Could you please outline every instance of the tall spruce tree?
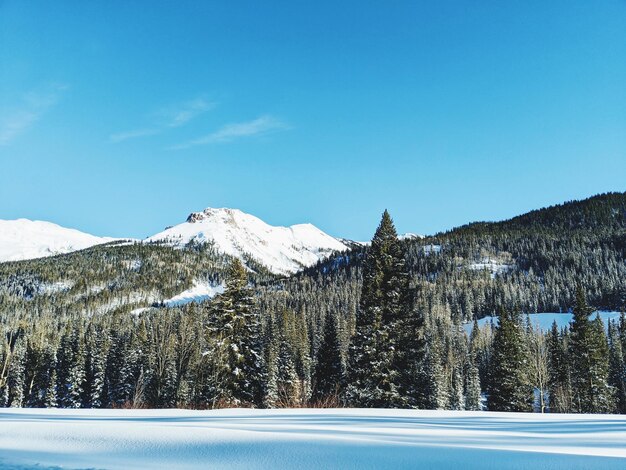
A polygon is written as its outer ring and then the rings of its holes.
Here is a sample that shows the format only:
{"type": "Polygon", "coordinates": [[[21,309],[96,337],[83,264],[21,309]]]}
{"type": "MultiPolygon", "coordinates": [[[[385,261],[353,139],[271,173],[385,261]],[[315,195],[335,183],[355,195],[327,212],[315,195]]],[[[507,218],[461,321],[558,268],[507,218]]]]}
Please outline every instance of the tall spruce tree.
{"type": "Polygon", "coordinates": [[[588,306],[581,286],[579,285],[576,291],[576,303],[573,314],[569,346],[571,362],[572,394],[572,411],[582,413],[593,413],[608,412],[612,406],[612,389],[608,383],[609,366],[608,347],[603,325],[599,317],[593,322],[589,320],[592,309],[588,306]]]}
{"type": "Polygon", "coordinates": [[[239,404],[258,406],[262,405],[263,363],[263,356],[259,313],[255,308],[252,290],[248,286],[247,270],[240,261],[236,258],[231,264],[226,282],[225,292],[215,300],[214,305],[220,332],[222,336],[223,348],[226,357],[223,365],[226,369],[224,376],[227,395],[226,400],[239,404]]]}
{"type": "Polygon", "coordinates": [[[571,409],[571,392],[570,369],[569,369],[567,348],[565,344],[565,335],[560,332],[555,320],[547,337],[549,376],[548,384],[549,396],[549,408],[552,413],[568,413],[571,409]]]}
{"type": "Polygon", "coordinates": [[[10,365],[8,369],[7,381],[8,389],[8,406],[13,407],[20,407],[24,406],[25,392],[26,382],[25,384],[26,361],[26,347],[24,340],[18,340],[14,348],[10,361],[10,365]]]}
{"type": "Polygon", "coordinates": [[[598,314],[591,323],[590,332],[591,333],[589,354],[591,361],[591,367],[589,371],[589,375],[591,384],[591,400],[589,409],[591,413],[609,413],[614,411],[615,407],[615,389],[609,384],[609,373],[610,369],[609,362],[610,356],[608,343],[603,322],[598,314]]]}
{"type": "Polygon", "coordinates": [[[514,311],[510,313],[504,309],[500,309],[499,322],[495,332],[488,387],[488,409],[494,411],[533,411],[533,390],[527,379],[527,352],[524,346],[524,332],[519,313],[514,311]]]}
{"type": "Polygon", "coordinates": [[[469,345],[465,363],[465,410],[477,411],[482,409],[481,398],[481,388],[477,354],[478,356],[478,344],[480,340],[480,329],[475,318],[470,336],[469,345]]]}
{"type": "Polygon", "coordinates": [[[347,401],[351,406],[372,407],[395,407],[407,405],[407,400],[403,393],[401,362],[406,361],[399,352],[402,346],[402,323],[407,319],[408,309],[409,281],[403,250],[389,212],[385,211],[367,252],[363,266],[363,281],[360,301],[356,321],[356,329],[349,351],[349,361],[348,382],[345,395],[347,401]]]}
{"type": "Polygon", "coordinates": [[[610,321],[608,330],[609,348],[609,382],[615,391],[615,412],[622,414],[626,413],[626,365],[624,352],[622,348],[622,342],[620,336],[620,326],[610,321]]]}
{"type": "Polygon", "coordinates": [[[296,366],[295,353],[292,343],[289,339],[289,334],[292,329],[294,316],[293,312],[285,310],[275,318],[270,318],[268,329],[269,337],[267,347],[267,371],[265,387],[264,406],[269,408],[284,407],[291,407],[302,404],[302,390],[301,381],[298,375],[296,366]]]}
{"type": "Polygon", "coordinates": [[[337,324],[337,320],[330,315],[328,315],[324,323],[324,330],[323,339],[318,351],[315,372],[315,384],[313,394],[313,399],[318,402],[323,402],[338,394],[344,373],[343,361],[341,356],[340,341],[337,324]]]}

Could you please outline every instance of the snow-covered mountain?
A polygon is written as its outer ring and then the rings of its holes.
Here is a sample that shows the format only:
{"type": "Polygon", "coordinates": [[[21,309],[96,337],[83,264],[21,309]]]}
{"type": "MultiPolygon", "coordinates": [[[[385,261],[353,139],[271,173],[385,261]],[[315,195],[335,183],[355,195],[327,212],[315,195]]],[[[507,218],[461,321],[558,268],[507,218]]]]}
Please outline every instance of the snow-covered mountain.
{"type": "Polygon", "coordinates": [[[105,243],[115,240],[112,238],[95,236],[73,229],[65,228],[50,222],[40,221],[33,221],[26,219],[18,219],[16,220],[0,220],[0,262],[24,260],[61,254],[83,249],[99,244],[105,243]]]}
{"type": "Polygon", "coordinates": [[[191,241],[202,242],[213,241],[217,250],[223,253],[241,258],[245,253],[275,273],[282,274],[292,273],[311,265],[335,252],[347,249],[347,245],[310,224],[300,224],[287,227],[271,226],[256,217],[236,209],[220,208],[208,208],[203,211],[190,214],[186,222],[169,228],[147,239],[146,242],[163,242],[176,246],[183,246],[191,241]]]}

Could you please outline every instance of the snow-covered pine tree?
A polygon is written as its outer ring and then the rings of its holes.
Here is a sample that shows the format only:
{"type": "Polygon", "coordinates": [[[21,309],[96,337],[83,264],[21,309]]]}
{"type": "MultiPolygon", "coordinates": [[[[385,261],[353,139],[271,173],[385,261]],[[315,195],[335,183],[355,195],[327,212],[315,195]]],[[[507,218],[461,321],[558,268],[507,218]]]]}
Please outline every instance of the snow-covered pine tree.
{"type": "Polygon", "coordinates": [[[514,311],[510,312],[501,308],[499,316],[499,323],[496,329],[494,339],[488,386],[488,409],[494,411],[533,411],[533,390],[527,379],[528,358],[524,343],[524,332],[519,313],[514,311]]]}
{"type": "MultiPolygon", "coordinates": [[[[413,300],[407,295],[405,299],[406,312],[395,325],[398,330],[398,345],[394,360],[394,368],[400,373],[398,378],[400,399],[395,405],[410,408],[425,408],[424,391],[427,387],[427,379],[420,373],[423,369],[426,354],[425,321],[422,309],[415,306],[413,300]]],[[[410,291],[412,298],[415,291],[410,291]]]]}
{"type": "Polygon", "coordinates": [[[477,355],[478,344],[480,339],[480,329],[475,319],[470,336],[469,345],[465,363],[465,410],[476,411],[482,409],[481,400],[481,389],[477,355]]]}
{"type": "Polygon", "coordinates": [[[624,333],[622,329],[626,322],[623,311],[619,323],[610,322],[608,333],[609,345],[609,368],[610,366],[609,379],[610,385],[614,388],[615,392],[616,412],[622,414],[626,413],[626,355],[623,346],[624,333]]]}
{"type": "Polygon", "coordinates": [[[322,342],[318,350],[316,367],[315,372],[315,384],[313,394],[313,399],[318,402],[322,403],[327,400],[338,394],[340,385],[342,382],[344,374],[344,369],[340,346],[340,341],[337,324],[337,320],[330,315],[327,315],[324,325],[322,342]]]}
{"type": "Polygon", "coordinates": [[[267,350],[267,365],[268,369],[265,389],[264,406],[269,408],[294,406],[302,403],[302,389],[296,368],[293,347],[284,331],[290,330],[290,324],[293,314],[288,311],[283,311],[279,318],[273,319],[268,327],[268,331],[270,335],[267,350]]]}
{"type": "Polygon", "coordinates": [[[264,357],[266,368],[265,381],[263,390],[264,392],[263,406],[267,408],[272,408],[276,407],[278,400],[278,352],[279,346],[277,321],[272,314],[267,321],[264,333],[264,357]]]}
{"type": "Polygon", "coordinates": [[[68,380],[66,384],[67,389],[66,402],[65,407],[72,408],[81,408],[85,401],[86,372],[85,367],[85,351],[84,338],[81,330],[74,335],[74,339],[72,359],[68,375],[68,380]]]}
{"type": "Polygon", "coordinates": [[[548,382],[549,398],[549,406],[550,412],[557,413],[566,413],[570,411],[572,399],[571,394],[571,383],[567,349],[565,342],[565,333],[559,331],[556,321],[554,321],[547,338],[548,358],[548,366],[549,378],[548,382]]]}
{"type": "Polygon", "coordinates": [[[73,335],[73,329],[72,324],[68,322],[61,336],[57,353],[56,373],[57,383],[56,390],[58,406],[62,408],[69,407],[68,388],[69,374],[73,359],[73,349],[72,345],[73,335]]]}
{"type": "Polygon", "coordinates": [[[418,398],[422,407],[426,409],[448,409],[450,402],[450,390],[446,379],[442,356],[443,354],[443,345],[439,336],[435,330],[429,331],[427,329],[425,359],[422,363],[420,371],[420,382],[424,382],[425,386],[421,390],[422,395],[418,398]]]}
{"type": "Polygon", "coordinates": [[[65,408],[80,408],[84,402],[84,393],[86,384],[84,331],[83,324],[78,320],[67,325],[61,339],[60,346],[57,352],[57,398],[59,406],[65,408]]]}
{"type": "Polygon", "coordinates": [[[103,406],[103,400],[107,359],[110,345],[110,339],[107,331],[100,327],[90,323],[86,331],[86,380],[85,401],[84,406],[95,408],[99,408],[103,406]]]}
{"type": "Polygon", "coordinates": [[[407,400],[402,394],[402,385],[400,365],[402,359],[398,352],[400,348],[402,325],[408,314],[408,303],[409,285],[403,249],[398,239],[396,230],[389,214],[386,209],[367,252],[363,266],[363,284],[356,322],[356,330],[350,346],[348,377],[345,395],[346,400],[351,406],[372,407],[383,407],[406,406],[407,400]]]}
{"type": "Polygon", "coordinates": [[[528,361],[527,374],[528,381],[533,388],[535,393],[535,410],[542,413],[547,411],[549,400],[549,373],[548,366],[549,360],[548,356],[549,354],[545,336],[539,327],[535,327],[530,320],[530,318],[527,314],[526,323],[526,336],[524,340],[526,347],[528,361]]]}
{"type": "Polygon", "coordinates": [[[8,370],[7,380],[8,398],[7,405],[14,408],[24,406],[25,393],[26,347],[23,340],[18,339],[13,349],[8,370]]]}
{"type": "Polygon", "coordinates": [[[51,373],[47,389],[46,390],[44,401],[44,408],[54,408],[58,407],[57,392],[57,376],[56,369],[53,369],[51,373]]]}
{"type": "Polygon", "coordinates": [[[226,399],[236,404],[258,406],[262,405],[263,361],[262,342],[259,312],[256,309],[252,291],[248,286],[247,270],[241,262],[236,258],[231,264],[226,281],[225,292],[213,301],[213,307],[223,344],[225,356],[223,365],[226,369],[223,376],[225,381],[224,386],[227,394],[226,399]]]}
{"type": "Polygon", "coordinates": [[[455,410],[462,410],[466,407],[464,391],[464,377],[462,368],[462,364],[455,364],[452,368],[451,378],[450,409],[455,410]]]}
{"type": "Polygon", "coordinates": [[[118,326],[111,331],[110,348],[107,358],[105,381],[103,393],[103,402],[108,406],[121,406],[130,400],[132,387],[132,367],[130,363],[133,357],[130,347],[130,334],[118,326]]]}
{"type": "Polygon", "coordinates": [[[591,362],[591,366],[589,373],[591,388],[590,413],[606,413],[613,412],[615,408],[615,390],[609,383],[609,349],[607,339],[603,322],[599,315],[590,324],[590,349],[589,354],[591,362]]]}
{"type": "Polygon", "coordinates": [[[576,291],[576,303],[573,314],[573,319],[570,330],[569,353],[571,359],[572,403],[572,411],[582,413],[598,413],[610,411],[613,407],[612,398],[612,389],[608,383],[609,364],[608,347],[602,321],[598,318],[593,321],[588,320],[593,309],[588,306],[581,286],[579,285],[576,291]]]}
{"type": "Polygon", "coordinates": [[[151,371],[145,382],[145,392],[146,402],[153,407],[173,407],[176,403],[176,388],[177,382],[175,358],[175,348],[176,338],[174,334],[174,326],[171,320],[171,312],[166,312],[158,315],[152,322],[147,331],[147,340],[145,357],[147,358],[147,366],[151,371]]]}

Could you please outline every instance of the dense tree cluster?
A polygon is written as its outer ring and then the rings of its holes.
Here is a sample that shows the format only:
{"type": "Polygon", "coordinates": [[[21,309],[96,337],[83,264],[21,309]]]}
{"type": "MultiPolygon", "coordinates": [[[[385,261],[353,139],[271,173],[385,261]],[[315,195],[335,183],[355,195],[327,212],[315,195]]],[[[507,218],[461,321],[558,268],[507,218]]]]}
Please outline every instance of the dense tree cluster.
{"type": "Polygon", "coordinates": [[[193,245],[180,250],[160,245],[117,243],[41,260],[0,264],[0,406],[29,407],[178,407],[206,408],[240,406],[269,407],[328,406],[403,407],[441,409],[572,412],[626,412],[626,318],[604,325],[589,308],[623,309],[626,289],[626,194],[611,194],[530,213],[506,222],[474,224],[428,238],[399,239],[389,214],[385,212],[371,244],[354,248],[288,278],[277,277],[248,259],[244,262],[216,253],[211,245],[193,245]],[[200,281],[225,286],[224,292],[209,301],[179,305],[163,302],[200,281]],[[571,310],[574,318],[569,328],[540,331],[522,312],[571,310]],[[479,328],[477,318],[499,311],[499,322],[479,328]]]}

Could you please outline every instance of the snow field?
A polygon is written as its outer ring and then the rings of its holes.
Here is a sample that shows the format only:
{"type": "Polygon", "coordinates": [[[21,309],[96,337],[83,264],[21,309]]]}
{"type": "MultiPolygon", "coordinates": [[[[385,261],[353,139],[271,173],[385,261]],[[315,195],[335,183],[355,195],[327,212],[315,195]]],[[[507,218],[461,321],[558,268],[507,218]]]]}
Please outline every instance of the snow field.
{"type": "Polygon", "coordinates": [[[110,242],[115,240],[114,238],[94,236],[74,229],[65,228],[49,222],[39,221],[33,221],[26,219],[19,219],[15,220],[0,220],[0,262],[31,259],[67,253],[96,245],[110,242]]]}
{"type": "Polygon", "coordinates": [[[257,410],[237,409],[210,411],[168,410],[74,410],[0,409],[0,464],[14,468],[44,468],[48,467],[126,469],[155,468],[185,469],[192,468],[266,469],[291,468],[311,469],[332,468],[366,469],[397,468],[476,469],[626,469],[626,417],[613,415],[544,415],[524,413],[510,413],[358,409],[299,409],[257,410]]]}

